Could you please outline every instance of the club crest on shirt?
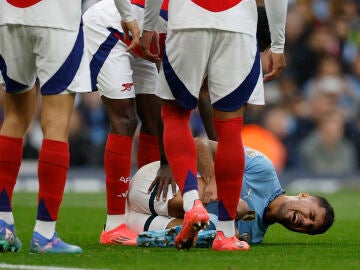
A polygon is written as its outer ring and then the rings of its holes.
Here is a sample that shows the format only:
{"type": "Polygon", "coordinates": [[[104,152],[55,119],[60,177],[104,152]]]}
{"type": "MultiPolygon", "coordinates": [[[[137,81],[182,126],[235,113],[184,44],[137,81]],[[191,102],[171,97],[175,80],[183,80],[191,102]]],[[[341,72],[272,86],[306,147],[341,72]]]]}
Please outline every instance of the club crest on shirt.
{"type": "Polygon", "coordinates": [[[260,152],[253,149],[249,149],[249,148],[245,150],[246,154],[251,157],[261,156],[264,155],[260,152]]]}
{"type": "Polygon", "coordinates": [[[256,216],[256,211],[254,210],[250,210],[247,212],[248,213],[244,215],[242,219],[242,221],[251,221],[255,220],[256,216]]]}

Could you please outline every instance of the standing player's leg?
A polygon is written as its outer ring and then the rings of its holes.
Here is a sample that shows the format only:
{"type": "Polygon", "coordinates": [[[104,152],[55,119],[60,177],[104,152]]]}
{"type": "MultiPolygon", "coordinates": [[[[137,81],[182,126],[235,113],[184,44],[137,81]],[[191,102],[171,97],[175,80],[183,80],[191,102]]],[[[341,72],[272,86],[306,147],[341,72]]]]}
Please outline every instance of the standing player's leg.
{"type": "Polygon", "coordinates": [[[135,98],[117,99],[112,99],[102,96],[102,100],[104,104],[108,114],[110,122],[110,131],[107,140],[104,157],[104,165],[106,177],[107,214],[107,218],[105,227],[100,237],[100,243],[105,244],[127,244],[131,245],[135,244],[136,235],[126,227],[126,218],[125,214],[126,206],[126,201],[130,178],[131,165],[132,163],[131,158],[133,139],[137,125],[137,119],[135,107],[135,98]]]}
{"type": "Polygon", "coordinates": [[[152,162],[160,160],[160,150],[159,146],[160,142],[159,135],[162,139],[162,133],[161,110],[161,102],[159,98],[153,94],[138,94],[136,96],[137,112],[140,119],[141,123],[140,131],[138,140],[137,161],[137,167],[140,168],[145,165],[152,162]]]}
{"type": "Polygon", "coordinates": [[[0,252],[15,252],[21,250],[21,242],[15,235],[13,211],[12,208],[12,197],[22,159],[23,138],[32,120],[35,110],[36,90],[35,86],[29,91],[17,94],[13,94],[5,93],[5,116],[3,124],[0,131],[0,173],[1,177],[0,182],[0,252]]]}
{"type": "Polygon", "coordinates": [[[222,112],[214,109],[214,124],[218,140],[218,144],[214,163],[217,188],[218,209],[219,212],[217,228],[217,236],[213,245],[213,249],[218,250],[245,250],[249,248],[247,244],[239,241],[235,236],[235,229],[234,224],[238,200],[240,196],[243,176],[244,172],[244,161],[245,163],[244,151],[234,151],[234,149],[243,149],[243,145],[241,135],[241,130],[243,122],[243,118],[244,106],[237,111],[230,113],[222,112]],[[224,239],[230,239],[226,242],[224,239]]]}
{"type": "Polygon", "coordinates": [[[12,197],[22,159],[23,143],[23,139],[31,123],[35,112],[36,100],[36,88],[35,86],[36,74],[34,70],[34,57],[29,49],[31,46],[29,42],[23,42],[29,40],[28,31],[16,25],[4,25],[0,27],[0,68],[5,85],[4,104],[4,120],[0,132],[0,239],[0,248],[1,252],[15,252],[21,250],[21,243],[15,235],[14,226],[14,219],[12,209],[12,197]]]}
{"type": "Polygon", "coordinates": [[[117,30],[98,24],[96,12],[99,12],[95,7],[87,10],[83,17],[86,42],[86,48],[90,56],[90,63],[92,90],[98,90],[108,115],[110,124],[104,154],[104,168],[105,174],[107,213],[105,226],[100,236],[100,243],[105,244],[136,244],[136,234],[129,230],[126,225],[126,219],[125,212],[126,200],[130,178],[131,167],[132,161],[131,157],[133,144],[133,138],[137,125],[137,119],[135,101],[135,93],[132,75],[133,73],[130,62],[131,55],[126,52],[127,45],[118,39],[121,33],[117,30]]]}
{"type": "Polygon", "coordinates": [[[193,240],[196,236],[198,231],[206,226],[209,220],[209,216],[202,204],[199,198],[196,176],[196,149],[189,123],[191,110],[188,110],[181,107],[174,101],[165,101],[162,110],[162,117],[164,125],[164,133],[163,137],[166,156],[167,156],[171,170],[183,197],[183,207],[185,212],[184,219],[184,224],[181,231],[175,240],[175,246],[180,249],[188,249],[193,245],[193,240]]]}
{"type": "Polygon", "coordinates": [[[31,38],[34,40],[33,51],[36,58],[36,71],[42,96],[41,107],[41,124],[43,135],[43,139],[38,159],[38,176],[39,184],[37,217],[31,242],[30,253],[82,253],[82,248],[65,243],[56,234],[56,224],[66,182],[70,159],[68,139],[70,118],[72,114],[75,98],[75,93],[90,91],[90,75],[88,58],[84,50],[84,38],[81,24],[77,31],[68,31],[60,29],[43,28],[32,31],[30,27],[27,31],[32,34],[31,38]],[[60,51],[58,44],[62,44],[60,51]],[[69,41],[64,44],[64,40],[69,41]]]}
{"type": "Polygon", "coordinates": [[[216,37],[214,41],[215,46],[210,60],[209,67],[208,81],[210,97],[214,108],[214,125],[218,140],[218,144],[214,162],[217,193],[219,220],[217,227],[217,236],[214,241],[213,246],[213,250],[246,250],[249,248],[248,244],[240,241],[235,237],[235,229],[234,224],[238,202],[241,192],[245,161],[241,133],[243,122],[243,117],[246,105],[250,97],[257,85],[260,75],[260,59],[256,44],[256,37],[249,36],[244,34],[224,32],[216,32],[216,37]],[[233,151],[237,149],[240,151],[233,151]]]}
{"type": "Polygon", "coordinates": [[[137,113],[141,122],[141,126],[139,136],[137,154],[137,164],[139,168],[151,162],[160,160],[160,147],[162,147],[161,135],[162,131],[162,125],[160,112],[161,108],[161,99],[155,95],[155,91],[158,87],[158,71],[155,64],[143,59],[143,58],[138,57],[133,59],[132,64],[134,85],[136,93],[136,101],[137,113]]]}
{"type": "Polygon", "coordinates": [[[217,141],[217,137],[213,123],[212,119],[213,117],[213,110],[211,105],[211,101],[209,96],[207,79],[205,79],[201,88],[199,99],[198,108],[207,136],[210,140],[217,141]]]}
{"type": "Polygon", "coordinates": [[[209,216],[199,199],[198,189],[196,177],[197,176],[196,165],[196,149],[189,123],[191,111],[196,107],[200,89],[205,74],[207,58],[207,37],[199,37],[197,32],[193,30],[179,33],[175,32],[168,32],[166,42],[166,50],[162,59],[162,68],[160,74],[161,87],[157,94],[163,99],[162,113],[162,117],[164,128],[163,136],[165,152],[173,175],[178,185],[184,201],[183,206],[185,212],[184,225],[175,242],[176,248],[190,248],[199,230],[205,226],[209,220],[209,216]],[[194,40],[198,41],[194,47],[194,40]],[[186,51],[184,54],[179,48],[186,51]]]}
{"type": "Polygon", "coordinates": [[[70,155],[69,151],[68,136],[69,123],[73,108],[75,98],[75,94],[65,93],[66,94],[48,95],[42,95],[41,124],[44,136],[38,159],[38,175],[39,183],[38,204],[37,217],[32,238],[30,253],[78,253],[82,252],[80,247],[68,244],[62,241],[58,237],[55,229],[59,211],[61,205],[69,167],[70,155]]]}

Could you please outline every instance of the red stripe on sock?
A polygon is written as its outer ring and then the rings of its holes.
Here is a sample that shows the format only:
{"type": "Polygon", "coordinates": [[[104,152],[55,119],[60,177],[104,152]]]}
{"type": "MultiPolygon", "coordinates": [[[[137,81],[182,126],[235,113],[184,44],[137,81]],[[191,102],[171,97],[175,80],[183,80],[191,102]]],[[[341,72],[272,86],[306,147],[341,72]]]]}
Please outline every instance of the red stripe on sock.
{"type": "Polygon", "coordinates": [[[243,121],[243,117],[236,117],[238,118],[226,119],[227,120],[214,119],[214,124],[218,138],[218,144],[215,156],[215,174],[217,186],[218,201],[224,205],[226,211],[222,211],[219,208],[219,220],[230,220],[235,219],[237,205],[241,192],[242,182],[244,171],[244,165],[245,159],[243,145],[241,136],[241,132],[243,121]]]}
{"type": "Polygon", "coordinates": [[[107,140],[104,157],[104,163],[106,178],[107,206],[107,213],[113,215],[119,215],[125,213],[126,198],[130,181],[131,161],[131,157],[133,138],[131,137],[113,134],[109,134],[107,140]]]}
{"type": "Polygon", "coordinates": [[[189,190],[184,187],[188,173],[191,172],[196,178],[196,149],[192,133],[189,124],[189,122],[191,111],[183,109],[177,106],[162,106],[162,117],[164,125],[164,136],[163,136],[165,152],[174,177],[182,194],[184,190],[189,190]]]}

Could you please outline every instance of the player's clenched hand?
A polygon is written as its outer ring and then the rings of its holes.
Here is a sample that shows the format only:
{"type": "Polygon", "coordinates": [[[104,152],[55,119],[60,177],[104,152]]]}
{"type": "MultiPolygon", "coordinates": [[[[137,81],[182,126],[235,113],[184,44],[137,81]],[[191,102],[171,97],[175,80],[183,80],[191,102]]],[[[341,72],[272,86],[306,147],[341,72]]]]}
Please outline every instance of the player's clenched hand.
{"type": "Polygon", "coordinates": [[[159,40],[159,36],[157,32],[155,31],[149,31],[143,30],[142,36],[140,40],[140,47],[141,47],[144,58],[152,62],[156,63],[160,62],[160,55],[159,40]]]}
{"type": "Polygon", "coordinates": [[[126,51],[128,52],[132,50],[137,46],[139,45],[140,37],[140,30],[138,24],[136,20],[134,20],[127,22],[121,20],[121,25],[123,29],[124,33],[124,38],[125,42],[127,41],[131,42],[126,51]],[[131,36],[130,34],[131,32],[131,36]]]}
{"type": "Polygon", "coordinates": [[[283,53],[275,53],[271,51],[271,48],[268,52],[267,57],[268,64],[267,65],[267,69],[268,73],[264,75],[264,82],[270,81],[275,79],[279,76],[286,65],[285,57],[283,53]]]}
{"type": "Polygon", "coordinates": [[[162,194],[163,201],[166,201],[168,190],[168,186],[171,185],[172,187],[172,192],[174,197],[176,193],[176,183],[172,175],[169,165],[161,165],[157,173],[157,175],[153,182],[151,184],[148,190],[148,194],[149,193],[153,190],[156,185],[158,185],[158,187],[156,195],[156,200],[160,200],[161,194],[162,194]]]}
{"type": "Polygon", "coordinates": [[[239,198],[239,199],[236,212],[236,216],[235,220],[240,220],[244,218],[249,212],[249,208],[248,205],[243,199],[239,198]]]}

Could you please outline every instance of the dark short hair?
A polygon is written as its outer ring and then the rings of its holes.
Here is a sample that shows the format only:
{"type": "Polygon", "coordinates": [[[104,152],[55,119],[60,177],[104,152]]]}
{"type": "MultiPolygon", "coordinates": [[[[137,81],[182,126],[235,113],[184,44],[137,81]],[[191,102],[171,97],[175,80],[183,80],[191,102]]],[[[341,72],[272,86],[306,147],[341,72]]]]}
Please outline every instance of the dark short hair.
{"type": "Polygon", "coordinates": [[[317,199],[319,206],[325,209],[325,218],[322,226],[320,227],[315,231],[310,234],[320,234],[324,233],[333,225],[334,219],[334,210],[330,203],[324,197],[318,196],[312,196],[315,197],[317,199]]]}
{"type": "Polygon", "coordinates": [[[271,44],[271,38],[266,10],[264,6],[257,6],[258,15],[257,32],[257,39],[260,53],[266,50],[271,44]]]}

